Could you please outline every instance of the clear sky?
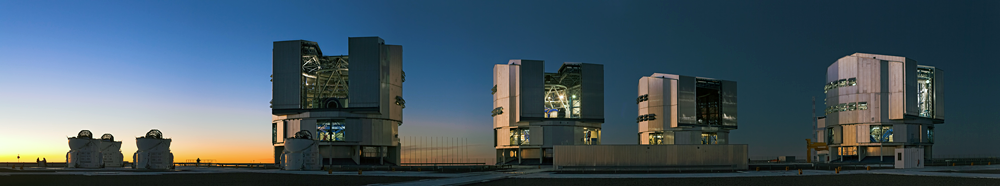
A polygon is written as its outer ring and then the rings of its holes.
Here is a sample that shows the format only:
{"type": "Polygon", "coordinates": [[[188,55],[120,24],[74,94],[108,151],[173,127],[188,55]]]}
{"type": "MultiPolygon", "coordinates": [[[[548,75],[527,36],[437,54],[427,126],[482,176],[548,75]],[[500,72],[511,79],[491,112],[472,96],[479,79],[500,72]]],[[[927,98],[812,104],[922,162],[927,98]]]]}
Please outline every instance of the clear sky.
{"type": "Polygon", "coordinates": [[[805,155],[804,139],[811,137],[811,97],[815,96],[822,115],[826,67],[839,58],[857,52],[904,56],[947,71],[947,122],[936,129],[935,156],[1000,154],[998,132],[994,115],[1000,111],[1000,101],[994,98],[1000,87],[989,84],[1000,64],[1000,1],[929,2],[807,1],[689,1],[321,1],[317,2],[289,1],[0,1],[0,162],[46,157],[50,161],[64,161],[68,146],[65,138],[87,128],[96,134],[111,133],[124,142],[122,150],[128,160],[135,151],[134,138],[155,127],[174,140],[171,148],[177,161],[199,158],[228,162],[273,162],[270,140],[271,50],[273,41],[304,39],[318,42],[325,55],[347,54],[347,37],[376,36],[404,48],[404,69],[408,75],[403,94],[408,102],[399,136],[404,139],[413,136],[439,136],[469,139],[472,157],[492,158],[491,95],[493,64],[504,64],[510,59],[545,59],[547,71],[556,71],[562,61],[605,64],[605,117],[603,144],[634,144],[637,132],[635,99],[639,77],[659,72],[733,80],[739,83],[739,129],[731,133],[731,143],[750,144],[750,157],[805,155]]]}

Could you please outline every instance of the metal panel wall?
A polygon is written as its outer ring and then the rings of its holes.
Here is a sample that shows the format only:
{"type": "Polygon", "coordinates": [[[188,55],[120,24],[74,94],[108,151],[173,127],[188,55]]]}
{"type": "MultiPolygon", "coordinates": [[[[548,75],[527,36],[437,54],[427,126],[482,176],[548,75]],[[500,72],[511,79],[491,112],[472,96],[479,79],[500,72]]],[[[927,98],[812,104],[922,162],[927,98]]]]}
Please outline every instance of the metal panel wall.
{"type": "MultiPolygon", "coordinates": [[[[650,100],[653,100],[659,98],[663,99],[661,95],[650,94],[649,88],[651,84],[650,81],[656,81],[657,78],[645,77],[641,77],[639,81],[638,90],[637,102],[638,110],[638,115],[642,115],[648,113],[649,113],[649,106],[651,101],[640,101],[641,96],[648,95],[650,100]]],[[[638,121],[639,128],[639,133],[650,131],[652,131],[649,126],[650,121],[638,121]]]]}
{"type": "Polygon", "coordinates": [[[945,84],[944,77],[945,79],[944,70],[939,68],[935,68],[934,80],[933,85],[935,86],[934,91],[934,96],[935,101],[934,105],[935,119],[945,119],[945,106],[944,102],[945,98],[945,92],[946,92],[944,88],[945,84]]]}
{"type": "Polygon", "coordinates": [[[888,61],[889,70],[888,68],[889,74],[888,73],[889,83],[889,119],[904,119],[904,115],[906,111],[906,101],[905,86],[906,88],[904,66],[902,62],[888,61]]]}
{"type": "Polygon", "coordinates": [[[595,145],[562,145],[554,146],[553,163],[558,168],[586,167],[590,166],[607,167],[637,167],[660,166],[690,169],[695,168],[736,170],[748,169],[747,144],[735,144],[733,145],[595,145]]]}
{"type": "MultiPolygon", "coordinates": [[[[543,118],[544,110],[544,82],[543,78],[544,72],[544,62],[536,60],[520,60],[519,74],[518,83],[519,87],[518,104],[518,111],[519,115],[517,123],[526,118],[543,118]]],[[[580,105],[584,107],[588,106],[580,105]]]]}
{"type": "Polygon", "coordinates": [[[906,96],[904,97],[905,113],[906,115],[919,116],[917,102],[917,61],[910,59],[906,59],[903,64],[904,88],[903,92],[906,96]]]}
{"type": "Polygon", "coordinates": [[[384,42],[381,38],[375,37],[353,37],[349,39],[349,53],[350,61],[349,66],[350,72],[349,85],[349,107],[378,107],[381,100],[380,87],[383,76],[381,65],[383,58],[382,51],[384,42]]]}
{"type": "Polygon", "coordinates": [[[679,76],[678,82],[677,93],[677,106],[678,118],[677,122],[680,124],[697,124],[696,117],[696,81],[695,77],[687,76],[679,76]]]}
{"type": "Polygon", "coordinates": [[[498,127],[509,126],[511,121],[513,121],[514,109],[511,105],[512,100],[511,87],[512,83],[510,78],[512,74],[510,68],[515,66],[511,65],[498,64],[494,66],[494,73],[493,78],[497,91],[493,95],[494,101],[493,108],[503,108],[503,112],[499,115],[493,116],[494,124],[494,128],[498,127]]]}
{"type": "Polygon", "coordinates": [[[402,77],[403,73],[402,64],[402,46],[398,45],[385,45],[388,49],[386,52],[388,57],[389,67],[387,72],[388,78],[387,82],[381,87],[387,87],[389,91],[380,91],[389,94],[381,100],[390,100],[388,101],[383,101],[382,105],[387,107],[381,109],[389,111],[382,114],[388,114],[388,118],[399,121],[402,121],[402,105],[395,104],[396,100],[396,97],[403,97],[402,84],[403,86],[402,77]]]}
{"type": "MultiPolygon", "coordinates": [[[[604,76],[603,65],[597,64],[582,63],[581,66],[581,95],[581,108],[582,106],[581,115],[581,119],[595,119],[603,122],[604,118],[604,76]]],[[[545,96],[540,96],[538,97],[542,98],[545,96]]]]}
{"type": "Polygon", "coordinates": [[[302,41],[298,40],[294,41],[283,41],[273,42],[272,57],[273,68],[272,89],[272,109],[296,109],[301,108],[301,82],[302,78],[301,67],[301,54],[302,41]]]}
{"type": "Polygon", "coordinates": [[[722,100],[722,116],[723,120],[722,123],[724,126],[737,127],[737,109],[737,83],[734,81],[730,81],[722,80],[722,89],[721,94],[722,100]]]}

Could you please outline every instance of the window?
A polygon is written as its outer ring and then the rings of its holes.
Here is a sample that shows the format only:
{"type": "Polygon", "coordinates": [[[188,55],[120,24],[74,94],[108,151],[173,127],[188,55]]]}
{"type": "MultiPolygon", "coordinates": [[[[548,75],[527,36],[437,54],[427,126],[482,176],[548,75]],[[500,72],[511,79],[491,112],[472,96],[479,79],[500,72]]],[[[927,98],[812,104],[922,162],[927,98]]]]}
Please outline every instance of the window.
{"type": "Polygon", "coordinates": [[[876,125],[870,127],[870,142],[875,143],[889,142],[893,142],[893,130],[892,126],[886,125],[876,125]]]}
{"type": "Polygon", "coordinates": [[[934,143],[934,137],[933,133],[934,129],[933,127],[929,127],[927,130],[927,134],[928,142],[930,143],[934,143]]]}
{"type": "Polygon", "coordinates": [[[849,111],[860,110],[867,110],[868,108],[867,102],[853,102],[851,103],[843,103],[831,106],[828,106],[825,110],[826,114],[849,111]]]}
{"type": "Polygon", "coordinates": [[[592,128],[583,128],[583,136],[582,140],[584,145],[599,145],[600,143],[600,129],[592,128]]]}
{"type": "Polygon", "coordinates": [[[826,142],[828,144],[833,144],[834,135],[835,133],[833,129],[834,128],[827,128],[826,131],[827,131],[826,142]]]}
{"type": "Polygon", "coordinates": [[[510,130],[510,145],[528,145],[530,141],[530,135],[529,137],[530,129],[520,128],[513,128],[511,129],[510,130]]]}
{"type": "Polygon", "coordinates": [[[902,158],[902,153],[897,153],[897,160],[900,160],[901,162],[902,158]]]}
{"type": "Polygon", "coordinates": [[[702,143],[700,144],[718,144],[718,138],[717,133],[705,133],[701,134],[702,138],[702,143]]]}
{"type": "Polygon", "coordinates": [[[651,145],[655,145],[664,144],[663,137],[663,133],[651,133],[649,136],[649,144],[651,145]]]}
{"type": "Polygon", "coordinates": [[[318,136],[320,141],[345,141],[346,126],[343,120],[317,120],[317,130],[318,136]]]}
{"type": "Polygon", "coordinates": [[[277,123],[272,123],[272,144],[277,144],[277,134],[278,132],[277,127],[277,123]]]}
{"type": "Polygon", "coordinates": [[[856,78],[850,78],[848,79],[841,79],[836,81],[828,82],[824,87],[824,93],[826,93],[830,90],[842,87],[851,86],[856,86],[857,82],[856,78]]]}

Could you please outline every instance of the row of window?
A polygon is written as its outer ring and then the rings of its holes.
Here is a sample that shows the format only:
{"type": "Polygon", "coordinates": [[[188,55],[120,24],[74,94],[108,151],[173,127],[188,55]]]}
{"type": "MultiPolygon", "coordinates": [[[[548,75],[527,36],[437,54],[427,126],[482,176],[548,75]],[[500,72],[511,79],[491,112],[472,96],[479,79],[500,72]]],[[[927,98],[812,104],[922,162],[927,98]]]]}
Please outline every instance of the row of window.
{"type": "MultiPolygon", "coordinates": [[[[870,138],[869,142],[873,143],[894,142],[893,137],[893,126],[889,125],[871,125],[870,128],[870,138]]],[[[934,127],[929,127],[925,130],[927,131],[926,136],[928,143],[934,143],[934,127]]],[[[835,133],[833,128],[827,128],[827,143],[833,143],[835,133]]]]}
{"type": "Polygon", "coordinates": [[[868,108],[867,102],[854,102],[852,103],[842,103],[837,105],[829,106],[826,108],[825,113],[828,114],[839,112],[849,111],[860,110],[867,110],[868,108]]]}
{"type": "Polygon", "coordinates": [[[641,103],[643,101],[648,101],[648,94],[644,94],[646,95],[642,95],[636,98],[637,104],[641,103]]]}
{"type": "Polygon", "coordinates": [[[825,93],[829,90],[848,86],[855,86],[856,84],[856,78],[850,78],[848,79],[841,79],[837,81],[829,82],[825,85],[824,89],[824,93],[825,93]]]}
{"type": "Polygon", "coordinates": [[[503,107],[498,107],[494,109],[493,108],[492,115],[493,116],[499,115],[503,114],[503,107]]]}
{"type": "Polygon", "coordinates": [[[641,115],[636,118],[638,124],[638,122],[654,120],[656,119],[655,116],[657,115],[653,114],[647,114],[645,115],[641,115]]]}

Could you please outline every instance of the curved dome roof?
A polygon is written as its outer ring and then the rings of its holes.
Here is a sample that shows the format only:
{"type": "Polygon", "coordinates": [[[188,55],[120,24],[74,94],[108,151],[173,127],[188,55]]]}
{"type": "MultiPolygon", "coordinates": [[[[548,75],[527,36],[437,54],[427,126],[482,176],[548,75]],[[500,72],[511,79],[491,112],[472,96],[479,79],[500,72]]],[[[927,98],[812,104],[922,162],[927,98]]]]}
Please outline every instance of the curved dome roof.
{"type": "Polygon", "coordinates": [[[93,138],[91,131],[87,130],[82,130],[78,133],[77,138],[93,138]]]}
{"type": "Polygon", "coordinates": [[[109,133],[106,133],[101,136],[102,141],[103,140],[110,141],[114,141],[114,139],[113,135],[109,133]]]}
{"type": "Polygon", "coordinates": [[[145,138],[162,139],[162,132],[157,129],[153,129],[146,133],[145,138]]]}

